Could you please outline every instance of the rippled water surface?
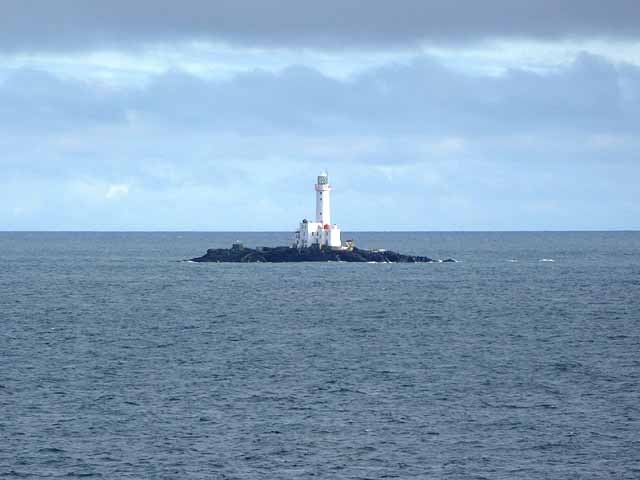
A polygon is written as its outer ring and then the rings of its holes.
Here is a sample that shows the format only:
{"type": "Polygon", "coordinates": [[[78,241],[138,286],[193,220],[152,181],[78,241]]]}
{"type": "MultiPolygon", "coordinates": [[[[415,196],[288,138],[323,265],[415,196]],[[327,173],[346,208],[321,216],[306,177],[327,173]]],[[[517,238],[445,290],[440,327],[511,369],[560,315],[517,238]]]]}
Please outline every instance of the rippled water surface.
{"type": "Polygon", "coordinates": [[[287,233],[0,233],[0,478],[75,477],[185,479],[297,479],[462,478],[640,479],[640,233],[613,233],[353,233],[359,247],[382,247],[439,258],[456,257],[457,264],[196,264],[176,261],[240,240],[251,246],[286,244],[287,233]]]}

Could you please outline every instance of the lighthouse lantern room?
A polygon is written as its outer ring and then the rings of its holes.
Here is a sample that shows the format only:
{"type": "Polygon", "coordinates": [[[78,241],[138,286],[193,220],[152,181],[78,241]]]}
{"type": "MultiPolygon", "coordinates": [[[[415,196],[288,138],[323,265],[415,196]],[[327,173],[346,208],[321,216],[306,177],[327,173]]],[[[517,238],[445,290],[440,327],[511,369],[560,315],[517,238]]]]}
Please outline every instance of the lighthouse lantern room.
{"type": "Polygon", "coordinates": [[[314,222],[310,222],[306,219],[301,222],[299,229],[295,232],[295,236],[293,244],[293,248],[305,248],[315,246],[319,248],[332,248],[337,249],[342,248],[341,233],[337,225],[331,223],[330,198],[331,186],[330,186],[327,173],[323,173],[317,177],[317,182],[315,186],[316,196],[316,217],[314,222]]]}

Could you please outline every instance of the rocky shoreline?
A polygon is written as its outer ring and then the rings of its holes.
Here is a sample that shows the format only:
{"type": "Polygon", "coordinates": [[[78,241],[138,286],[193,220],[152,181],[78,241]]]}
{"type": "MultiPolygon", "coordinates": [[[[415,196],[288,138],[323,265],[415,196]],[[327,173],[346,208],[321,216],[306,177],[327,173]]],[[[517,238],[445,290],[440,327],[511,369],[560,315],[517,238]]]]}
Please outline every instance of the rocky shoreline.
{"type": "MultiPolygon", "coordinates": [[[[192,262],[274,263],[297,262],[365,262],[388,263],[424,263],[441,262],[424,256],[404,255],[396,252],[383,250],[367,250],[354,247],[349,249],[331,249],[327,248],[321,249],[312,247],[299,249],[285,246],[277,247],[259,247],[254,249],[245,247],[240,244],[235,244],[229,249],[208,249],[205,255],[191,259],[192,262]]],[[[441,261],[444,262],[455,262],[454,258],[441,261]]]]}

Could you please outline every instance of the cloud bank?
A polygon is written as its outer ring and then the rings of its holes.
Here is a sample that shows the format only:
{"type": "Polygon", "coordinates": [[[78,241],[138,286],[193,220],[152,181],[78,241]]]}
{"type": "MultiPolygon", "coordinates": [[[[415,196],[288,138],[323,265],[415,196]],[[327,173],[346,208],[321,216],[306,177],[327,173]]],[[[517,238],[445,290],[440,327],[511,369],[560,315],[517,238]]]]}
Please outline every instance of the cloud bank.
{"type": "Polygon", "coordinates": [[[526,38],[543,39],[609,37],[640,39],[640,4],[635,0],[617,0],[605,2],[598,0],[504,0],[464,1],[405,0],[399,3],[382,0],[326,0],[321,2],[241,0],[185,0],[178,2],[171,0],[112,0],[108,2],[64,0],[49,1],[25,0],[4,0],[0,5],[0,49],[8,51],[74,50],[181,41],[209,40],[256,46],[307,47],[339,49],[347,47],[400,47],[424,42],[447,43],[462,43],[495,38],[526,38]]]}

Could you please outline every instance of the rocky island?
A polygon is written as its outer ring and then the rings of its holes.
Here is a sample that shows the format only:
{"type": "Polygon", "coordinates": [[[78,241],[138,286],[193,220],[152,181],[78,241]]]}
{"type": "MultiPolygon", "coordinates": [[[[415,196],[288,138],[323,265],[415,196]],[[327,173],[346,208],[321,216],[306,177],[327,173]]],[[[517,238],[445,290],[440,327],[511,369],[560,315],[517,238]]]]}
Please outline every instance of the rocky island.
{"type": "MultiPolygon", "coordinates": [[[[390,263],[429,263],[437,261],[425,256],[405,255],[395,252],[382,249],[370,250],[356,248],[352,240],[342,241],[340,228],[331,222],[330,193],[332,189],[329,184],[327,172],[318,176],[314,189],[316,193],[316,214],[315,221],[302,220],[298,228],[295,232],[291,246],[246,248],[240,243],[235,243],[230,249],[208,249],[205,255],[190,260],[194,262],[276,263],[293,262],[355,262],[390,263]]],[[[450,258],[442,262],[456,262],[450,258]]]]}
{"type": "MultiPolygon", "coordinates": [[[[255,249],[245,247],[237,242],[229,249],[208,249],[205,255],[190,260],[194,262],[225,262],[248,263],[264,262],[272,263],[295,262],[365,262],[388,263],[426,263],[435,262],[431,258],[424,256],[403,255],[396,252],[383,250],[367,250],[354,247],[339,249],[322,249],[314,247],[298,248],[284,246],[278,247],[259,247],[255,249]]],[[[450,262],[454,259],[446,259],[450,262]]]]}

